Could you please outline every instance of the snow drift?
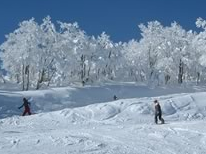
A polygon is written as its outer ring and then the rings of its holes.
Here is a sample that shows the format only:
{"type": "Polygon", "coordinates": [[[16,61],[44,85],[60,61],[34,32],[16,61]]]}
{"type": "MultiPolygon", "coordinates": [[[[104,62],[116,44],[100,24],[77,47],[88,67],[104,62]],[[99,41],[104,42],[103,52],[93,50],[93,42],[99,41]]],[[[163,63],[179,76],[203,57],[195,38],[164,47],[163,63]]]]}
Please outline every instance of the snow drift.
{"type": "Polygon", "coordinates": [[[116,91],[110,86],[95,87],[77,88],[72,87],[68,88],[61,88],[39,91],[19,92],[1,91],[0,96],[2,102],[0,108],[1,115],[0,126],[0,153],[5,154],[20,154],[25,153],[35,154],[39,153],[46,154],[100,154],[104,153],[121,154],[125,153],[130,154],[163,154],[167,153],[171,154],[178,153],[183,154],[187,153],[191,154],[196,153],[201,154],[205,153],[206,135],[206,127],[205,114],[206,116],[205,92],[198,92],[194,93],[194,89],[183,91],[192,93],[178,93],[178,89],[171,91],[171,89],[162,89],[163,93],[169,95],[158,95],[162,90],[158,89],[153,90],[142,86],[122,86],[122,91],[127,89],[128,93],[122,92],[117,101],[112,101],[112,95],[118,92],[118,86],[115,86],[116,91]],[[153,99],[159,99],[163,112],[163,116],[166,122],[166,125],[154,125],[153,99]],[[23,96],[29,98],[32,103],[32,111],[38,114],[24,117],[19,116],[22,112],[16,108],[21,104],[23,96]],[[132,98],[135,94],[140,96],[132,98]]]}

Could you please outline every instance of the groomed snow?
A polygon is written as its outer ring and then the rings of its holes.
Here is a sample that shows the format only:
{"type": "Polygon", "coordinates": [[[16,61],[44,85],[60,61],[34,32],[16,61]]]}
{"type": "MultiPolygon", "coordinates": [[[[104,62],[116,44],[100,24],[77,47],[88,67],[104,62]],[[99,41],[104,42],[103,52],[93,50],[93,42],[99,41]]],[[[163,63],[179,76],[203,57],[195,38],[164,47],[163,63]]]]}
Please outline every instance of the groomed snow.
{"type": "Polygon", "coordinates": [[[205,154],[206,150],[206,102],[205,104],[206,93],[204,87],[176,88],[160,88],[152,89],[145,86],[137,86],[133,84],[119,84],[117,85],[109,85],[89,87],[77,87],[55,88],[47,90],[22,92],[18,91],[4,90],[0,90],[0,137],[0,154],[95,154],[205,154]],[[158,125],[154,124],[153,100],[158,99],[162,107],[163,114],[166,124],[162,125],[158,125]],[[31,102],[31,106],[33,115],[24,117],[20,116],[23,111],[18,109],[18,106],[22,105],[22,97],[27,97],[31,102]],[[112,100],[114,93],[119,99],[115,101],[112,100]]]}

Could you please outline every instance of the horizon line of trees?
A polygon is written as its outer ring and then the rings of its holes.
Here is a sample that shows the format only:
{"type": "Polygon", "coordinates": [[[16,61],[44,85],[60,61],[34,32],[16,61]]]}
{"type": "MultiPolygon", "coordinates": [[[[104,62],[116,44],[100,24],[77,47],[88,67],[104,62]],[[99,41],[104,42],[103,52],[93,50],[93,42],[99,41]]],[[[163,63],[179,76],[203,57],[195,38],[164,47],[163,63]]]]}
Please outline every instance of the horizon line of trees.
{"type": "Polygon", "coordinates": [[[81,30],[77,23],[65,23],[58,21],[56,26],[49,16],[44,18],[41,24],[36,23],[34,18],[21,22],[16,30],[6,36],[6,41],[0,45],[0,58],[2,62],[2,68],[7,72],[6,77],[2,75],[4,81],[15,82],[22,86],[22,90],[37,89],[47,86],[59,86],[68,85],[75,82],[81,82],[83,85],[95,82],[116,81],[130,81],[140,82],[157,85],[180,84],[190,82],[194,82],[198,83],[206,81],[206,21],[201,18],[197,18],[196,27],[203,29],[198,33],[192,30],[187,31],[181,27],[178,23],[174,22],[169,26],[163,26],[159,21],[153,21],[139,25],[142,37],[138,40],[133,39],[127,42],[122,42],[114,43],[105,32],[96,37],[87,35],[83,30],[81,30]]]}

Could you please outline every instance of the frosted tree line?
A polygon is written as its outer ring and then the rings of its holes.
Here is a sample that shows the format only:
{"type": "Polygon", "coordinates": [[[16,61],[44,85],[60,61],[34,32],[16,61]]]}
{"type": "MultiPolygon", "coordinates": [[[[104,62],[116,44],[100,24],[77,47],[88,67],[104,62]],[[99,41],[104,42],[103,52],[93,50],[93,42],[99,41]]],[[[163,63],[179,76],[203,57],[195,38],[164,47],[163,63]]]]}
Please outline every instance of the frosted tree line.
{"type": "Polygon", "coordinates": [[[120,42],[116,43],[111,40],[109,36],[104,32],[97,37],[89,36],[81,29],[77,23],[64,23],[59,21],[54,24],[49,16],[44,18],[41,24],[37,23],[34,18],[20,23],[18,28],[6,36],[6,41],[0,45],[0,56],[2,63],[2,69],[6,70],[6,75],[2,76],[7,78],[6,82],[14,82],[20,84],[23,90],[36,89],[47,86],[63,86],[78,82],[82,83],[82,85],[96,82],[121,81],[139,82],[148,84],[163,85],[189,83],[193,82],[198,83],[206,81],[206,21],[201,18],[197,18],[196,26],[201,29],[199,33],[191,30],[187,31],[181,27],[178,23],[174,22],[169,26],[163,26],[159,21],[152,21],[145,24],[140,24],[139,28],[141,32],[141,37],[138,41],[134,39],[127,42],[120,42]]]}

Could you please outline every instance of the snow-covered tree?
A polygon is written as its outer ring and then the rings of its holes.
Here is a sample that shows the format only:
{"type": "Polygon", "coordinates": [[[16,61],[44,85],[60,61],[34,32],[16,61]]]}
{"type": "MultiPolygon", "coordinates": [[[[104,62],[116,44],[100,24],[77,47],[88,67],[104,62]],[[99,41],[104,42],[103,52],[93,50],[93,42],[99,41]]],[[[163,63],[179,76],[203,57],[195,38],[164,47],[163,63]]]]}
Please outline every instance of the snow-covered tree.
{"type": "Polygon", "coordinates": [[[131,80],[131,77],[135,79],[135,81],[140,82],[141,82],[145,81],[146,77],[145,66],[147,66],[146,55],[143,51],[142,47],[140,43],[134,40],[132,40],[127,43],[124,43],[122,51],[123,55],[125,59],[125,63],[126,67],[124,68],[127,73],[128,76],[131,80]]]}
{"type": "Polygon", "coordinates": [[[206,21],[204,19],[200,18],[198,18],[196,22],[196,24],[197,28],[201,28],[204,30],[202,31],[201,31],[197,34],[196,35],[192,41],[192,45],[194,49],[195,55],[193,58],[195,59],[195,65],[193,66],[197,66],[195,68],[196,71],[195,72],[197,75],[197,82],[201,82],[200,81],[204,82],[206,79],[205,77],[206,73],[206,55],[206,21]]]}
{"type": "Polygon", "coordinates": [[[180,83],[193,81],[202,82],[206,80],[206,63],[205,59],[206,55],[206,21],[199,17],[196,22],[197,27],[204,29],[199,33],[191,31],[187,31],[174,21],[170,26],[164,27],[159,21],[153,21],[149,22],[145,25],[141,23],[139,26],[142,36],[139,41],[133,39],[127,42],[123,42],[115,43],[111,40],[109,35],[104,32],[96,37],[87,35],[85,31],[81,30],[78,23],[65,23],[58,21],[56,27],[48,15],[40,25],[32,19],[21,22],[15,31],[6,36],[6,41],[0,47],[1,52],[0,56],[3,64],[2,68],[6,70],[7,74],[10,78],[10,80],[22,85],[22,90],[28,90],[30,87],[38,89],[42,87],[51,85],[58,86],[67,85],[74,82],[80,82],[84,85],[86,83],[91,83],[97,81],[109,81],[107,80],[144,82],[155,85],[180,83]]]}
{"type": "Polygon", "coordinates": [[[19,24],[19,28],[17,29],[12,33],[6,36],[7,40],[0,47],[2,51],[1,56],[1,58],[3,62],[3,68],[7,71],[10,76],[12,80],[16,80],[17,83],[22,83],[23,90],[27,89],[29,88],[30,80],[30,72],[31,64],[32,64],[36,63],[33,60],[35,55],[37,55],[33,52],[35,51],[35,46],[36,46],[38,42],[37,42],[36,38],[38,35],[38,24],[34,21],[33,17],[31,20],[25,21],[19,24]]]}
{"type": "Polygon", "coordinates": [[[146,54],[146,57],[144,56],[147,66],[145,69],[146,75],[146,80],[147,78],[148,82],[152,82],[157,79],[158,79],[158,72],[156,68],[157,63],[160,52],[159,53],[161,44],[162,46],[163,40],[163,27],[160,22],[156,21],[151,21],[153,22],[148,22],[148,25],[146,26],[142,24],[139,25],[139,27],[142,33],[141,32],[142,37],[140,41],[140,44],[142,48],[142,53],[146,54]]]}
{"type": "Polygon", "coordinates": [[[171,24],[171,27],[166,27],[163,32],[164,38],[163,43],[159,47],[161,55],[159,58],[158,69],[159,69],[165,73],[166,81],[166,83],[168,79],[174,81],[177,79],[178,83],[182,83],[184,74],[186,74],[186,68],[189,67],[190,62],[191,58],[190,53],[190,41],[188,37],[189,35],[182,27],[175,22],[171,24]]]}

